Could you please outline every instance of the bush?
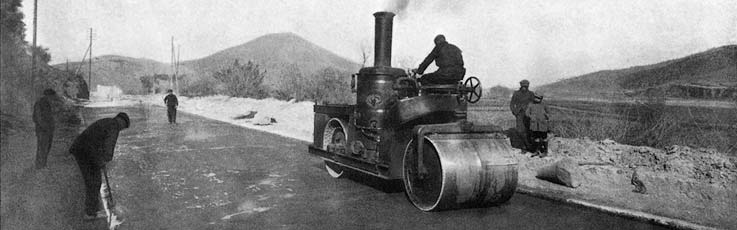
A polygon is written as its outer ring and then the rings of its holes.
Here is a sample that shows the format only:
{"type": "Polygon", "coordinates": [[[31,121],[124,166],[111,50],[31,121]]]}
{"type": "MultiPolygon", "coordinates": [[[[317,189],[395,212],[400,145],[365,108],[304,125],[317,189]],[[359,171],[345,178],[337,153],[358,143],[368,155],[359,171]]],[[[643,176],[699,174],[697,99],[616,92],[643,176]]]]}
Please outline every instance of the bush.
{"type": "Polygon", "coordinates": [[[198,79],[192,82],[185,82],[184,86],[180,90],[180,94],[184,96],[196,97],[197,96],[205,96],[212,95],[216,94],[217,90],[217,86],[218,82],[212,78],[206,77],[204,78],[198,79]]]}
{"type": "Polygon", "coordinates": [[[258,99],[263,98],[267,95],[267,91],[263,88],[262,84],[266,73],[266,71],[262,71],[258,65],[250,61],[245,64],[240,64],[236,58],[232,66],[214,73],[213,78],[219,81],[223,84],[224,92],[227,95],[235,97],[249,97],[258,99]]]}
{"type": "Polygon", "coordinates": [[[333,68],[328,67],[323,69],[312,75],[309,79],[309,87],[306,93],[306,97],[311,99],[318,104],[348,104],[355,101],[350,88],[350,74],[345,73],[333,68]]]}
{"type": "Polygon", "coordinates": [[[349,104],[355,102],[355,95],[351,92],[349,83],[350,79],[350,74],[330,67],[324,68],[305,78],[299,70],[292,65],[287,72],[292,73],[284,77],[279,86],[279,89],[272,93],[274,97],[285,100],[292,99],[299,101],[312,101],[318,104],[349,104]]]}

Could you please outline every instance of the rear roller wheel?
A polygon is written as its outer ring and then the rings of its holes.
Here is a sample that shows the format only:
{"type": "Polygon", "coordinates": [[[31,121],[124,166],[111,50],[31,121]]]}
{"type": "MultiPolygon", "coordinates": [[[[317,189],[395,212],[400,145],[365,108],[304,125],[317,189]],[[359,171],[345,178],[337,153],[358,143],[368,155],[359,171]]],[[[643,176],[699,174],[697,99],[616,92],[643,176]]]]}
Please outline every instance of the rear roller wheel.
{"type": "MultiPolygon", "coordinates": [[[[339,120],[333,118],[327,125],[323,134],[323,150],[330,151],[336,151],[330,148],[341,147],[345,147],[346,145],[347,136],[344,131],[343,127],[339,120]]],[[[341,178],[344,174],[344,167],[340,166],[340,165],[328,160],[324,160],[326,170],[331,177],[336,178],[341,178]]]]}
{"type": "Polygon", "coordinates": [[[334,163],[330,161],[325,160],[324,162],[326,170],[331,177],[336,178],[340,178],[343,176],[344,172],[344,171],[343,167],[334,163]]]}

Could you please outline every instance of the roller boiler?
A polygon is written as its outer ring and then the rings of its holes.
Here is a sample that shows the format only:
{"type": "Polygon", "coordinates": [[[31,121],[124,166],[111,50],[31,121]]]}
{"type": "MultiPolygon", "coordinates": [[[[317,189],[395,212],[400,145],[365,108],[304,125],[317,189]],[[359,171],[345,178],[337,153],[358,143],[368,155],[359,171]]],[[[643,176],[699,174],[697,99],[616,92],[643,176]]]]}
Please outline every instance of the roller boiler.
{"type": "Polygon", "coordinates": [[[374,66],[360,69],[359,73],[353,75],[351,87],[357,94],[356,104],[331,104],[314,106],[314,140],[308,151],[324,159],[325,167],[330,176],[339,178],[348,170],[367,174],[387,180],[402,179],[409,201],[419,209],[425,211],[486,207],[500,204],[509,200],[514,193],[517,185],[517,163],[513,155],[515,151],[499,127],[491,125],[477,125],[467,120],[467,105],[478,101],[482,95],[478,78],[471,77],[456,84],[421,86],[411,74],[401,69],[391,67],[392,27],[394,13],[378,11],[375,15],[375,49],[374,66]]]}

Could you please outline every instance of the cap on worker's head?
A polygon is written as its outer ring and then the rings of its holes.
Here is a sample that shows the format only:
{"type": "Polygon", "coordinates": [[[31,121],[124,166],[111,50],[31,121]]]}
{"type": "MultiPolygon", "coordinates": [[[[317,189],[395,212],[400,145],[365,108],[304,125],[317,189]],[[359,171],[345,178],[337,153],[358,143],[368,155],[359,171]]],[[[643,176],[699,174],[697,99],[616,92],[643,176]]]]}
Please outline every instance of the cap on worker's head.
{"type": "Polygon", "coordinates": [[[44,95],[54,95],[56,94],[55,90],[48,88],[50,89],[45,89],[43,92],[44,95]]]}
{"type": "Polygon", "coordinates": [[[520,82],[520,86],[525,86],[529,87],[530,82],[527,80],[523,80],[521,81],[520,82]]]}
{"type": "Polygon", "coordinates": [[[544,94],[541,92],[536,92],[535,94],[534,92],[534,97],[537,99],[542,99],[544,98],[544,94]]]}
{"type": "Polygon", "coordinates": [[[115,118],[120,118],[125,121],[126,124],[124,128],[129,128],[130,124],[130,122],[129,118],[127,114],[123,112],[119,113],[118,113],[115,118]]]}
{"type": "Polygon", "coordinates": [[[446,40],[444,36],[445,35],[440,34],[438,35],[434,38],[434,42],[436,45],[441,43],[446,42],[446,40]]]}
{"type": "Polygon", "coordinates": [[[167,89],[167,93],[171,93],[174,91],[171,89],[167,89]]]}

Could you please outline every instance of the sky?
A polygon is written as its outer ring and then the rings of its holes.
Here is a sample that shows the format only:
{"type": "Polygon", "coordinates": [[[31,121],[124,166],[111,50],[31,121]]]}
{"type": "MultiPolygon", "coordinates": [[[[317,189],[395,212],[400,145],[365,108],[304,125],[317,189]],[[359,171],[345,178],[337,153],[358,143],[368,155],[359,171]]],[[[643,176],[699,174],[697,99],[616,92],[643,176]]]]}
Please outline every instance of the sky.
{"type": "MultiPolygon", "coordinates": [[[[219,0],[56,0],[38,2],[38,44],[50,49],[53,64],[81,60],[89,43],[89,27],[94,30],[92,51],[94,56],[112,54],[170,62],[171,37],[181,49],[181,60],[201,58],[227,48],[245,43],[260,36],[271,33],[292,32],[343,57],[360,63],[362,49],[373,50],[373,13],[379,11],[395,11],[392,60],[395,67],[416,67],[433,47],[433,36],[444,33],[448,41],[462,49],[467,75],[479,77],[486,88],[495,85],[515,87],[521,79],[531,79],[533,86],[596,71],[657,63],[725,45],[737,44],[737,0],[470,0],[464,1],[438,0],[219,0]]],[[[33,1],[26,0],[22,9],[25,15],[27,42],[32,40],[33,1]]]]}

